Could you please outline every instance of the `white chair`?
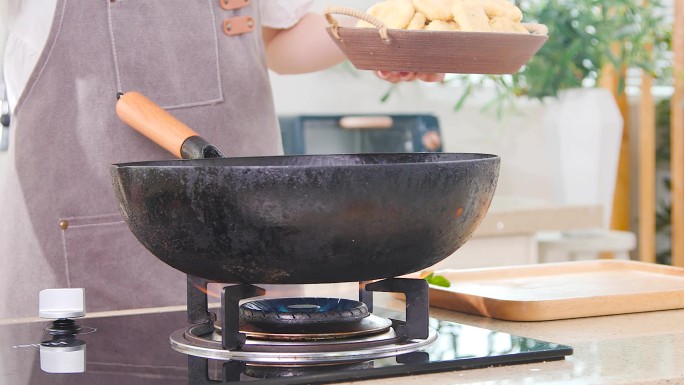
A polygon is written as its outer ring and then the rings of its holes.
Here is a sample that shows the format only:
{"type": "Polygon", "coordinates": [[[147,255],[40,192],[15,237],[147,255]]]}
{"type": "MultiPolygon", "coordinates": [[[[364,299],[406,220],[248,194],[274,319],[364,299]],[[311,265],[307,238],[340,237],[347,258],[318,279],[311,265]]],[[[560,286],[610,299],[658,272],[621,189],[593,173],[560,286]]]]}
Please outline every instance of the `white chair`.
{"type": "Polygon", "coordinates": [[[537,235],[539,263],[551,262],[572,261],[594,259],[598,256],[608,256],[618,259],[630,259],[629,253],[636,248],[636,236],[633,232],[599,229],[564,232],[549,232],[541,233],[537,235]]]}

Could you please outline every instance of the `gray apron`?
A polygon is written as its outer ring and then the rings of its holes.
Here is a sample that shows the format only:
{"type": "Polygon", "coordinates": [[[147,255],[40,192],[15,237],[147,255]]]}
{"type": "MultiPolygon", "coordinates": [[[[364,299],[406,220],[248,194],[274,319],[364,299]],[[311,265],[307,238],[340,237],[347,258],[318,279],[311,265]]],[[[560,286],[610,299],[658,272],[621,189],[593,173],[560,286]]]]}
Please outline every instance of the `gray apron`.
{"type": "Polygon", "coordinates": [[[8,168],[0,185],[0,278],[2,288],[0,318],[36,315],[38,294],[41,289],[63,287],[85,287],[88,312],[154,306],[181,305],[185,303],[185,275],[165,265],[147,251],[130,232],[120,216],[110,183],[108,167],[111,163],[171,159],[171,155],[119,121],[114,112],[117,92],[138,91],[145,94],[221,149],[228,156],[272,155],[283,153],[263,51],[256,1],[238,9],[222,9],[223,0],[59,0],[51,32],[43,53],[16,107],[12,121],[8,168]],[[244,33],[229,33],[230,20],[236,20],[244,27],[245,16],[254,17],[254,30],[244,33]]]}

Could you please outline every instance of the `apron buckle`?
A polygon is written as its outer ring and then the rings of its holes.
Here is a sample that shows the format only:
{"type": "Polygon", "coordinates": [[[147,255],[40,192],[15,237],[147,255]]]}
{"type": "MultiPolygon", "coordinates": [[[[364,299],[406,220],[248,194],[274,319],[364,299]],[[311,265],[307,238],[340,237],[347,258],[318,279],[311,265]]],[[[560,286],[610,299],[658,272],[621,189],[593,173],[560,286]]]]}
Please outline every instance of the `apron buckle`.
{"type": "Polygon", "coordinates": [[[239,35],[253,31],[255,27],[255,23],[254,19],[250,16],[239,16],[235,17],[224,19],[223,26],[223,30],[226,35],[231,36],[235,35],[239,35]]]}

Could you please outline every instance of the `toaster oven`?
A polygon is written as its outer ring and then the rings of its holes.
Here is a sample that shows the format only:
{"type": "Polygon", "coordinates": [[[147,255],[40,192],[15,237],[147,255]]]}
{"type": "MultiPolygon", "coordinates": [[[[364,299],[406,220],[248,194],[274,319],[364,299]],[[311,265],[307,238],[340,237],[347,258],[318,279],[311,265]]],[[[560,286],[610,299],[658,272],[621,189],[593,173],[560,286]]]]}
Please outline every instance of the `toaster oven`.
{"type": "Polygon", "coordinates": [[[311,115],[279,116],[285,155],[313,154],[356,153],[442,152],[442,142],[438,119],[432,115],[417,115],[311,115]]]}

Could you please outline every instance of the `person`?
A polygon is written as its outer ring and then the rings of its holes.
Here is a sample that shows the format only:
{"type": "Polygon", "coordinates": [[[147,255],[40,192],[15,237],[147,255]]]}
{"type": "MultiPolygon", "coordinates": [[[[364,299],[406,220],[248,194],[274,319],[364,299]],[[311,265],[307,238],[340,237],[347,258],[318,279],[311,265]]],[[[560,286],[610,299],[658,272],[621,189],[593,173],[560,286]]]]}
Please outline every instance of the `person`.
{"type": "MultiPolygon", "coordinates": [[[[270,0],[266,1],[200,0],[130,1],[10,0],[6,10],[8,34],[5,52],[4,73],[11,112],[10,141],[0,178],[0,277],[3,291],[0,318],[36,316],[39,291],[46,288],[85,287],[88,312],[185,304],[186,277],[151,255],[133,236],[120,215],[108,175],[110,163],[169,159],[168,153],[121,122],[114,113],[117,93],[140,91],[221,149],[226,156],[254,156],[282,154],[281,140],[270,87],[268,69],[281,73],[299,73],[319,70],[341,62],[345,58],[325,32],[323,16],[309,12],[312,0],[270,0]]],[[[390,82],[420,79],[430,81],[441,80],[440,74],[378,73],[380,77],[390,82]]]]}

